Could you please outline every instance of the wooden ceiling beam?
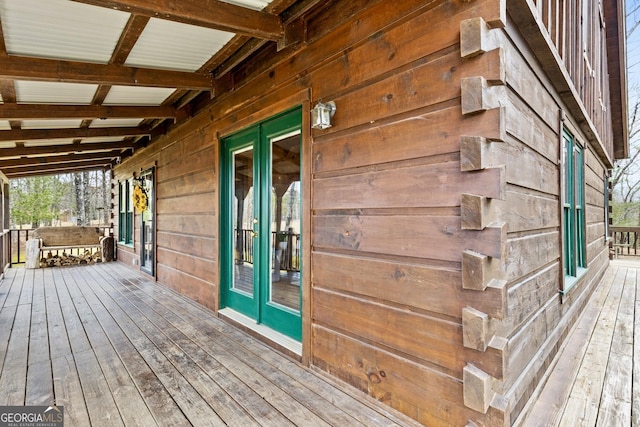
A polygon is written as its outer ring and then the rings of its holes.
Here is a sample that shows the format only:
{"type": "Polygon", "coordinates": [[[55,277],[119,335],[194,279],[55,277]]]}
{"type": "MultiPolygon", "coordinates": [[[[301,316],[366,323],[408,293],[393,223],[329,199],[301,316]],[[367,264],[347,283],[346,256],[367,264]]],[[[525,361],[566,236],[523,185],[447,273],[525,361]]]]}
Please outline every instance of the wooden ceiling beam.
{"type": "Polygon", "coordinates": [[[210,91],[213,85],[211,75],[207,73],[196,73],[180,71],[130,67],[117,64],[97,64],[80,62],[16,56],[8,55],[0,63],[0,79],[13,80],[26,80],[77,83],[89,83],[94,84],[173,88],[193,90],[210,91]]]}
{"type": "Polygon", "coordinates": [[[114,52],[109,63],[121,65],[125,63],[131,51],[132,50],[150,19],[149,16],[131,15],[114,50],[114,52]]]}
{"type": "Polygon", "coordinates": [[[114,9],[145,16],[179,22],[231,32],[268,40],[280,40],[284,35],[284,27],[278,15],[254,10],[236,5],[215,0],[72,0],[82,3],[114,9]]]}
{"type": "Polygon", "coordinates": [[[36,157],[23,157],[16,159],[0,160],[0,170],[6,170],[10,172],[11,168],[30,166],[49,165],[62,165],[66,163],[71,163],[80,161],[101,160],[106,160],[110,161],[115,158],[120,157],[122,151],[116,150],[103,152],[79,154],[63,154],[50,156],[36,157]]]}
{"type": "Polygon", "coordinates": [[[266,44],[265,40],[253,39],[249,39],[232,54],[225,59],[214,71],[215,78],[218,79],[222,77],[248,58],[256,52],[266,44]]]}
{"type": "Polygon", "coordinates": [[[13,81],[8,79],[0,79],[0,94],[4,103],[16,103],[16,98],[15,87],[13,81]]]}
{"type": "Polygon", "coordinates": [[[14,174],[11,177],[7,176],[8,179],[17,179],[30,177],[41,176],[47,176],[64,174],[68,174],[76,172],[86,171],[105,170],[111,169],[112,165],[102,167],[98,167],[78,168],[72,170],[50,171],[35,171],[30,173],[26,173],[14,174]]]}
{"type": "MultiPolygon", "coordinates": [[[[265,44],[264,40],[258,40],[236,35],[233,39],[229,42],[215,55],[209,60],[201,70],[211,70],[217,80],[221,78],[264,46],[265,44]]],[[[301,31],[304,33],[303,23],[298,21],[302,16],[315,8],[320,4],[322,0],[306,0],[294,2],[293,1],[272,2],[269,8],[276,8],[274,11],[282,14],[285,26],[285,34],[279,40],[279,50],[290,44],[297,43],[304,34],[297,34],[301,31]]]]}
{"type": "Polygon", "coordinates": [[[73,162],[62,165],[51,165],[45,164],[38,166],[33,166],[13,168],[9,168],[1,171],[9,178],[14,178],[38,175],[69,173],[82,170],[92,170],[105,168],[111,166],[111,161],[104,159],[106,160],[97,160],[73,162]]]}
{"type": "Polygon", "coordinates": [[[129,137],[151,135],[151,128],[146,126],[144,127],[129,127],[107,128],[81,128],[59,129],[20,129],[5,131],[0,131],[0,141],[15,141],[38,140],[69,139],[69,138],[78,139],[102,137],[129,137]]]}
{"type": "Polygon", "coordinates": [[[73,144],[40,146],[8,148],[4,148],[0,149],[0,158],[23,156],[31,156],[48,155],[70,153],[79,153],[89,151],[107,151],[133,149],[138,145],[132,141],[115,141],[117,142],[97,143],[77,143],[73,144]]]}
{"type": "Polygon", "coordinates": [[[42,104],[0,104],[0,119],[11,120],[46,119],[95,119],[118,118],[176,118],[178,114],[176,109],[170,106],[113,106],[91,105],[64,105],[42,104]]]}

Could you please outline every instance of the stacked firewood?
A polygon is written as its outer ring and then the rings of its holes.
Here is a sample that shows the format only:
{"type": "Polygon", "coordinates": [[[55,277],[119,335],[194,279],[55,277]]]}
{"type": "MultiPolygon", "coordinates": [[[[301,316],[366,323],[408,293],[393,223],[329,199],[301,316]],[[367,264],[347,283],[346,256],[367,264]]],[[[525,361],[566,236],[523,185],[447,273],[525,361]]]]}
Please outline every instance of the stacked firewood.
{"type": "Polygon", "coordinates": [[[53,255],[51,251],[48,253],[46,258],[41,258],[40,265],[41,268],[50,267],[57,267],[86,264],[92,264],[102,262],[102,255],[101,251],[93,252],[86,250],[84,254],[74,255],[65,253],[67,252],[62,252],[62,254],[57,254],[53,255]]]}

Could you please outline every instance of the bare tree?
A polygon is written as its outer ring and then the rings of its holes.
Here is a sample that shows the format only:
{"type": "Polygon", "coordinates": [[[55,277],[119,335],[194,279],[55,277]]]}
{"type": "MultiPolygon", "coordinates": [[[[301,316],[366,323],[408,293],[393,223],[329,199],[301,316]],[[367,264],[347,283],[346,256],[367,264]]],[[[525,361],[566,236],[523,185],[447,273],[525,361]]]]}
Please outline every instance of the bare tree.
{"type": "Polygon", "coordinates": [[[109,224],[110,208],[110,201],[111,197],[110,190],[110,179],[111,171],[108,172],[103,169],[102,172],[102,190],[103,222],[105,224],[109,224]]]}
{"type": "Polygon", "coordinates": [[[75,196],[77,219],[77,224],[80,225],[84,224],[84,219],[86,216],[84,198],[84,192],[82,174],[83,173],[77,172],[74,175],[74,184],[75,196]]]}
{"type": "Polygon", "coordinates": [[[630,144],[629,151],[629,158],[620,160],[616,162],[612,172],[611,183],[620,199],[619,200],[624,203],[630,203],[634,201],[636,195],[640,189],[640,166],[637,162],[640,156],[640,151],[639,142],[635,139],[640,131],[640,118],[638,114],[640,107],[640,103],[637,99],[630,112],[628,130],[630,144]]]}
{"type": "Polygon", "coordinates": [[[93,217],[91,207],[91,188],[90,175],[88,171],[85,171],[82,173],[83,193],[84,213],[82,225],[90,225],[92,217],[93,217]]]}

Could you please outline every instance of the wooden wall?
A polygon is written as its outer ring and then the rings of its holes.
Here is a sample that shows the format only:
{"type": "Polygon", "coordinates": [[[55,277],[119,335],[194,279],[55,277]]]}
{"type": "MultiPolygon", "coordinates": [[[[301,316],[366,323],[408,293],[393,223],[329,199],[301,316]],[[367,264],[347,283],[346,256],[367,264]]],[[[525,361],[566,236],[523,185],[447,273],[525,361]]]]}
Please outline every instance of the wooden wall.
{"type": "MultiPolygon", "coordinates": [[[[465,425],[470,419],[479,425],[510,425],[523,407],[608,262],[604,236],[603,161],[591,146],[587,158],[588,275],[562,301],[558,293],[561,274],[560,215],[560,132],[563,120],[583,142],[593,144],[582,132],[508,15],[505,0],[395,1],[392,8],[387,1],[335,0],[306,20],[307,43],[280,51],[268,48],[225,79],[227,90],[202,112],[117,166],[116,181],[156,165],[157,227],[157,280],[217,311],[219,290],[218,240],[219,206],[218,139],[295,105],[309,106],[319,99],[337,103],[333,128],[305,134],[303,145],[310,158],[303,170],[303,181],[308,182],[304,214],[309,225],[303,276],[303,360],[341,379],[427,425],[465,425]]],[[[118,259],[130,265],[140,248],[118,247],[118,259]]]]}
{"type": "MultiPolygon", "coordinates": [[[[168,145],[153,144],[128,160],[116,169],[115,180],[119,182],[155,165],[156,229],[156,274],[157,280],[183,293],[198,302],[214,310],[218,307],[218,288],[217,209],[217,178],[215,174],[217,158],[212,136],[203,129],[192,131],[178,132],[170,135],[174,138],[168,145]]],[[[136,213],[135,217],[134,248],[118,245],[118,260],[136,268],[132,260],[139,258],[141,217],[136,213]]]]}
{"type": "MultiPolygon", "coordinates": [[[[471,200],[482,205],[474,211],[479,216],[504,222],[507,228],[506,255],[499,268],[485,267],[491,279],[506,281],[506,309],[503,318],[493,318],[481,312],[472,312],[466,320],[463,315],[463,330],[468,329],[476,335],[484,335],[483,342],[502,348],[504,376],[488,378],[473,365],[464,380],[474,378],[475,390],[474,397],[481,396],[480,406],[500,406],[505,412],[505,423],[513,422],[523,409],[571,326],[581,311],[608,264],[608,250],[605,233],[604,180],[609,159],[601,154],[602,138],[584,133],[580,124],[582,111],[577,111],[565,103],[529,45],[522,33],[532,28],[519,28],[508,13],[504,28],[492,28],[481,20],[467,21],[461,28],[462,54],[470,56],[485,55],[498,49],[501,53],[504,80],[486,83],[486,79],[477,79],[462,87],[462,106],[469,114],[489,109],[504,109],[506,136],[502,141],[490,142],[476,138],[467,140],[461,148],[461,157],[470,170],[481,170],[491,165],[502,164],[506,169],[506,195],[501,201],[471,200]],[[559,295],[563,280],[561,234],[561,140],[563,127],[567,129],[585,146],[585,191],[587,202],[587,245],[588,271],[566,295],[559,295]]],[[[463,200],[462,222],[466,213],[463,200]]],[[[480,223],[474,216],[472,223],[480,223]]]]}

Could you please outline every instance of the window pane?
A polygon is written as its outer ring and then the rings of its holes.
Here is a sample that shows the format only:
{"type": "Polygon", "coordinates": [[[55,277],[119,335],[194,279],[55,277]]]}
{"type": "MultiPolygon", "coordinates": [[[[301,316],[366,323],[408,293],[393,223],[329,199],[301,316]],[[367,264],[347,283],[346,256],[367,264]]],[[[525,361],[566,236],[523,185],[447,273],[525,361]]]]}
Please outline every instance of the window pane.
{"type": "Polygon", "coordinates": [[[242,292],[249,296],[254,296],[254,243],[257,239],[258,224],[253,220],[258,218],[254,210],[254,148],[244,148],[233,152],[232,175],[233,213],[232,218],[234,226],[234,260],[232,289],[242,292]]]}
{"type": "Polygon", "coordinates": [[[564,147],[562,169],[564,186],[563,230],[564,246],[563,250],[564,258],[564,273],[568,276],[576,276],[580,267],[586,267],[586,233],[584,179],[584,150],[575,141],[571,135],[565,132],[563,136],[564,147]]]}

